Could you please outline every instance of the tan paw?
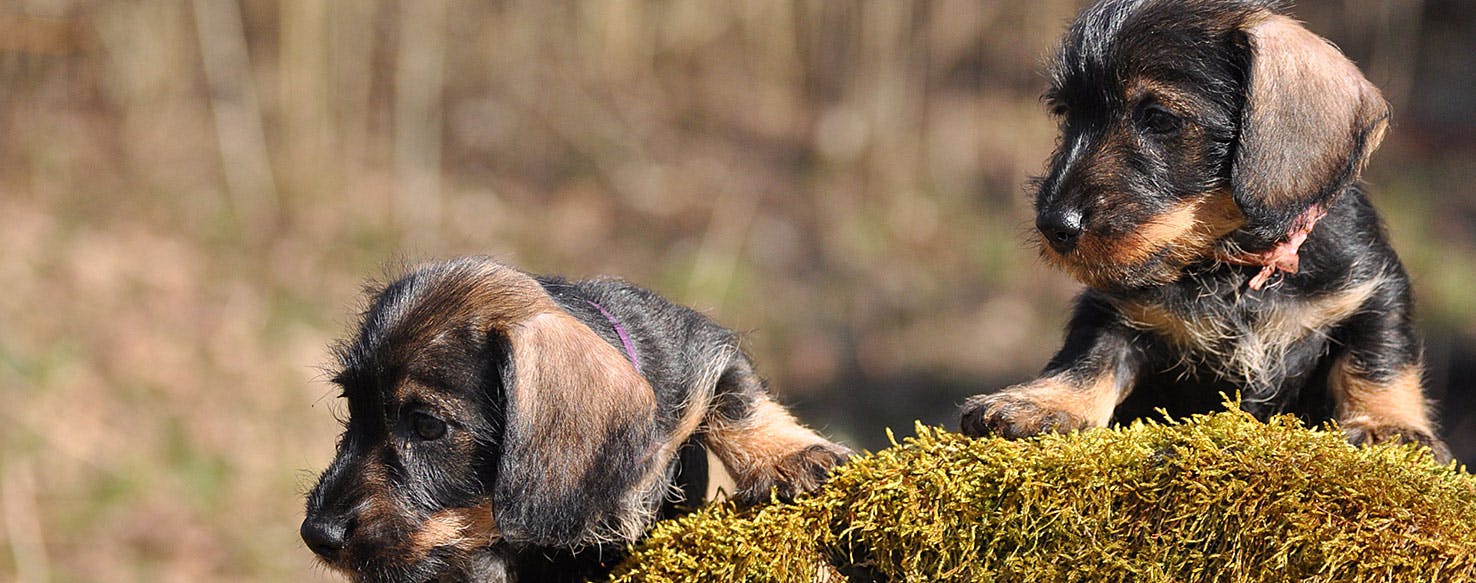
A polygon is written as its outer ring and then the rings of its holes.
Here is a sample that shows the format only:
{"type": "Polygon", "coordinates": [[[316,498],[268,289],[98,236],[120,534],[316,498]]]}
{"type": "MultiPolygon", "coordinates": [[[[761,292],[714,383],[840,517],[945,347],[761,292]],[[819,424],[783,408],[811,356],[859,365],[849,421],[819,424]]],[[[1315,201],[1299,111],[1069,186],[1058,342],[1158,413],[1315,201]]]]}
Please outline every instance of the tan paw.
{"type": "Polygon", "coordinates": [[[1452,455],[1447,445],[1437,437],[1425,431],[1378,423],[1374,421],[1350,421],[1341,425],[1347,440],[1355,446],[1385,443],[1416,443],[1429,449],[1437,462],[1444,464],[1452,460],[1452,455]]]}
{"type": "Polygon", "coordinates": [[[1048,432],[1068,432],[1093,426],[1085,419],[1071,412],[1039,403],[1028,395],[1006,390],[995,394],[975,396],[966,401],[962,409],[960,431],[967,435],[977,437],[994,435],[1012,439],[1028,437],[1048,432]]]}
{"type": "Polygon", "coordinates": [[[734,500],[741,505],[769,502],[771,494],[781,501],[790,501],[799,495],[817,490],[828,480],[833,469],[843,463],[852,452],[839,445],[824,443],[810,446],[788,455],[747,486],[735,494],[734,500]]]}

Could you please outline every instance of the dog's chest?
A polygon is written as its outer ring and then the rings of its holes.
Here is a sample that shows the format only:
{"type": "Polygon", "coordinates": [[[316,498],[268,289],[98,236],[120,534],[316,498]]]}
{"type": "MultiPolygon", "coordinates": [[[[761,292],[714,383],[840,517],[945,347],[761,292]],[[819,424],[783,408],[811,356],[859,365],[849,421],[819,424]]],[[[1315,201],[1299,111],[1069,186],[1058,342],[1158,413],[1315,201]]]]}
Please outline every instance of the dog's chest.
{"type": "Polygon", "coordinates": [[[1377,282],[1371,281],[1333,292],[1307,298],[1269,297],[1265,294],[1249,295],[1236,292],[1221,296],[1203,295],[1190,302],[1170,306],[1164,303],[1135,300],[1113,300],[1114,305],[1130,327],[1152,335],[1154,350],[1173,352],[1163,361],[1192,372],[1208,372],[1249,387],[1274,385],[1295,372],[1290,354],[1301,342],[1323,340],[1335,325],[1356,313],[1373,293],[1377,282]]]}

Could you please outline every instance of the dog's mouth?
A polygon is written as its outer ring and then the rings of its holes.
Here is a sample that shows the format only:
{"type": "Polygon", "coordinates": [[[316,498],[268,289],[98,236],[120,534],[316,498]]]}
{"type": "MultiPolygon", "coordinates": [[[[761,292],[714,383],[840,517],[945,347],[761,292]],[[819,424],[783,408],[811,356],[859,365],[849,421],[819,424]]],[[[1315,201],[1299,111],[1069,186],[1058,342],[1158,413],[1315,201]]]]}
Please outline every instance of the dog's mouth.
{"type": "Polygon", "coordinates": [[[510,550],[495,523],[493,510],[489,501],[479,504],[440,510],[413,522],[399,519],[366,520],[363,513],[356,518],[351,534],[341,541],[338,552],[316,554],[321,565],[361,583],[425,583],[443,581],[502,581],[510,550]]]}
{"type": "Polygon", "coordinates": [[[1185,258],[1183,250],[1168,244],[1130,262],[1125,262],[1102,253],[1093,253],[1090,247],[1061,253],[1045,245],[1041,245],[1042,255],[1048,262],[1055,265],[1080,282],[1090,287],[1103,290],[1129,290],[1171,283],[1181,277],[1185,267],[1192,262],[1191,258],[1185,258]]]}
{"type": "Polygon", "coordinates": [[[1053,248],[1042,236],[1037,238],[1043,257],[1089,287],[1105,290],[1137,289],[1172,283],[1182,277],[1187,267],[1213,258],[1218,242],[1241,225],[1243,217],[1228,192],[1214,191],[1185,201],[1123,232],[1101,233],[1090,228],[1081,234],[1073,248],[1063,252],[1053,248]]]}

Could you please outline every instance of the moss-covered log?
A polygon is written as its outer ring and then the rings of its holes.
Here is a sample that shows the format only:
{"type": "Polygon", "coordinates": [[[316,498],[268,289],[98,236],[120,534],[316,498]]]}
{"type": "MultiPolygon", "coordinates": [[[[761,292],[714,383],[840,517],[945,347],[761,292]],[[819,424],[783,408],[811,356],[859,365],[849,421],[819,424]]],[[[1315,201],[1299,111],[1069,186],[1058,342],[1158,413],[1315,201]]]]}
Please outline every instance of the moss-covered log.
{"type": "Polygon", "coordinates": [[[658,526],[615,574],[616,581],[790,581],[862,579],[927,581],[1476,581],[1476,479],[1462,468],[1437,465],[1426,451],[1410,446],[1350,447],[1336,431],[1312,430],[1285,416],[1264,425],[1242,412],[1226,412],[1169,424],[1139,422],[1129,427],[1015,441],[971,439],[927,426],[895,447],[852,460],[823,491],[797,502],[741,511],[722,504],[658,526]]]}

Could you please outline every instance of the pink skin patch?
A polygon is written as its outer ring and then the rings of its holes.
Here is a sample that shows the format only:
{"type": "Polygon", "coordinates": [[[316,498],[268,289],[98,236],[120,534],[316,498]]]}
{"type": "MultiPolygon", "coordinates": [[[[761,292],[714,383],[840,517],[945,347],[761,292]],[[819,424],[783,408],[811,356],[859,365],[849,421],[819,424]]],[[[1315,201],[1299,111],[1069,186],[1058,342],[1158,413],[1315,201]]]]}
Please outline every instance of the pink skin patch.
{"type": "Polygon", "coordinates": [[[1261,290],[1276,272],[1297,273],[1299,269],[1299,248],[1305,241],[1317,222],[1327,215],[1326,205],[1317,204],[1311,207],[1296,218],[1286,239],[1278,243],[1271,248],[1261,252],[1222,256],[1221,259],[1230,263],[1242,265],[1259,265],[1263,267],[1248,283],[1248,287],[1253,290],[1261,290]]]}

